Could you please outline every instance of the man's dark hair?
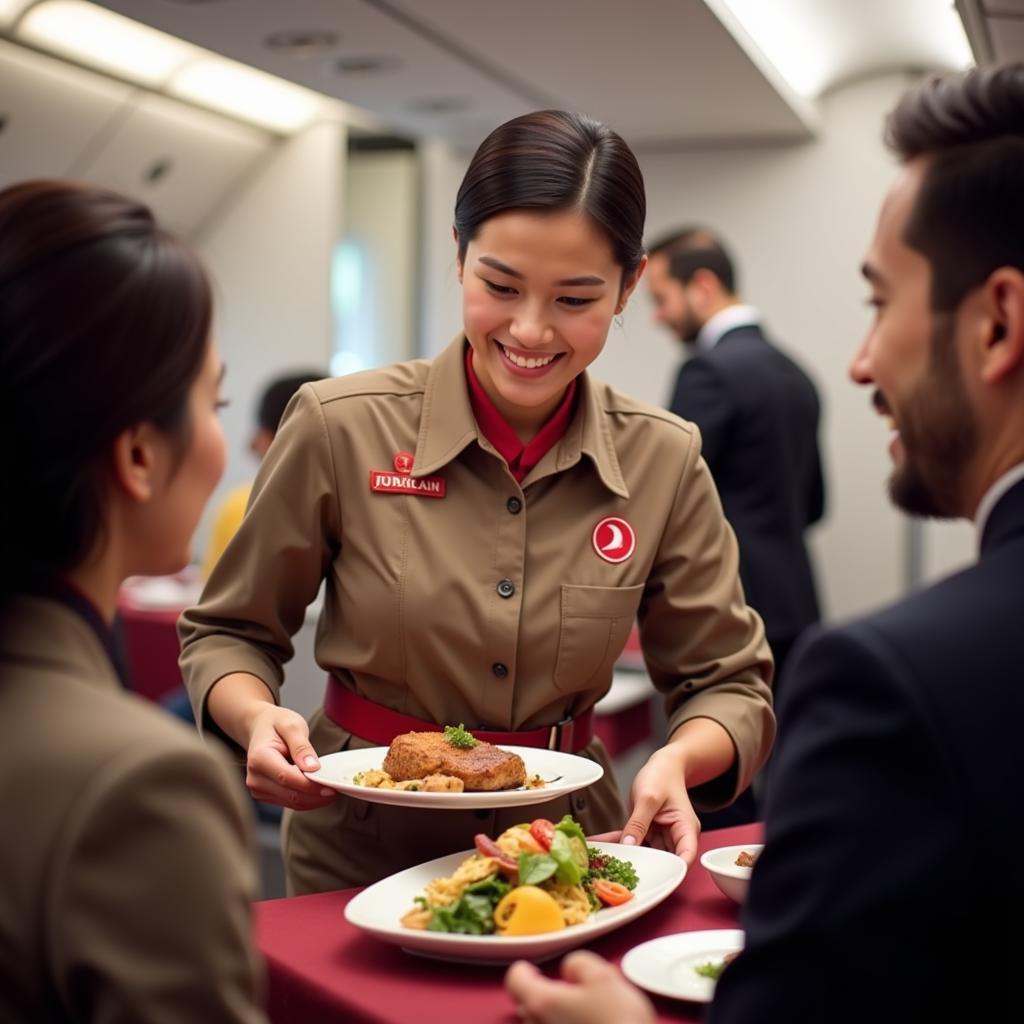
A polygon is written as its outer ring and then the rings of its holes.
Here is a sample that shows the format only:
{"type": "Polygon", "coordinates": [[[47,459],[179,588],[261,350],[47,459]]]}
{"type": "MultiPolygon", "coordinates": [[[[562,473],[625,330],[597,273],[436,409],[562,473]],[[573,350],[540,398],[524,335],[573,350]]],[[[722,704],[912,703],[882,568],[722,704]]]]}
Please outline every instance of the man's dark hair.
{"type": "Polygon", "coordinates": [[[669,264],[669,274],[684,284],[688,284],[698,270],[705,269],[711,271],[730,294],[736,294],[736,275],[733,260],[721,241],[708,229],[696,225],[662,236],[649,246],[650,256],[665,254],[669,264]]]}
{"type": "Polygon", "coordinates": [[[904,162],[923,156],[929,161],[914,208],[905,229],[904,242],[927,258],[932,270],[932,308],[937,311],[953,311],[969,291],[982,284],[995,269],[1008,265],[1024,271],[1024,62],[973,70],[961,75],[933,75],[903,97],[886,122],[886,143],[904,162]]]}
{"type": "Polygon", "coordinates": [[[303,384],[324,379],[328,374],[319,370],[308,370],[273,379],[265,388],[258,404],[257,420],[259,428],[267,430],[273,435],[277,432],[281,419],[290,400],[303,384]]]}

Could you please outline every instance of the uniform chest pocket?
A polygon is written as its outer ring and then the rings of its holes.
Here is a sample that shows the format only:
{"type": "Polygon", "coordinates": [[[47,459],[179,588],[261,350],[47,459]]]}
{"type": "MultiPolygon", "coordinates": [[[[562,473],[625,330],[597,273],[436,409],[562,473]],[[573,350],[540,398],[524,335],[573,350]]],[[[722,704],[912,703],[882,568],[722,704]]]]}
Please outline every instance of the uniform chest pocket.
{"type": "Polygon", "coordinates": [[[644,589],[643,584],[629,587],[609,587],[562,585],[561,590],[561,611],[559,644],[554,676],[555,687],[564,692],[582,691],[610,676],[614,663],[625,645],[644,589]]]}

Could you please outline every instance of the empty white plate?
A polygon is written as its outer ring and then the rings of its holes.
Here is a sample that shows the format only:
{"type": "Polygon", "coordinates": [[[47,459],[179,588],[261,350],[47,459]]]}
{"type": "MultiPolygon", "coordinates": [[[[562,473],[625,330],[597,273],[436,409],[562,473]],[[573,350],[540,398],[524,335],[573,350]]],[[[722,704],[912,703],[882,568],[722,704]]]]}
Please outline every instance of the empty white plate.
{"type": "Polygon", "coordinates": [[[737,929],[697,931],[673,934],[654,939],[634,947],[622,959],[621,968],[626,977],[635,984],[655,994],[696,1002],[711,1002],[716,981],[697,972],[696,968],[705,964],[720,962],[728,954],[740,951],[744,943],[744,932],[737,929]]]}

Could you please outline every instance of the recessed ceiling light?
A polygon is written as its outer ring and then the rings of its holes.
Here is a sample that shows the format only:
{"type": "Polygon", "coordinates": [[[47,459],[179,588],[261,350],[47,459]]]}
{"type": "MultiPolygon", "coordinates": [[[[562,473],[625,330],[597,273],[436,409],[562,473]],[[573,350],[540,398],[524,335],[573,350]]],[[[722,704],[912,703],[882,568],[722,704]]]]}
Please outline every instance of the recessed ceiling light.
{"type": "Polygon", "coordinates": [[[396,70],[403,65],[398,58],[391,56],[356,55],[339,58],[334,64],[334,69],[336,73],[344,75],[351,75],[370,74],[396,70]]]}
{"type": "Polygon", "coordinates": [[[472,104],[470,99],[463,97],[426,97],[411,100],[407,104],[408,108],[418,113],[435,114],[446,114],[458,112],[469,108],[472,104]]]}
{"type": "Polygon", "coordinates": [[[340,38],[337,33],[327,30],[284,30],[273,33],[265,38],[265,44],[271,51],[301,58],[316,56],[338,44],[340,38]]]}

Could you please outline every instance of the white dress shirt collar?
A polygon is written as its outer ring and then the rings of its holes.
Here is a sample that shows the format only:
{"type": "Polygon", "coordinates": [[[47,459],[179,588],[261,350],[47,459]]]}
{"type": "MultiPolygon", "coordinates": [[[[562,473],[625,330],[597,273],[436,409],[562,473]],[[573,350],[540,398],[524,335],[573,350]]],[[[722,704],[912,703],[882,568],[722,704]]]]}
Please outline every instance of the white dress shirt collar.
{"type": "Polygon", "coordinates": [[[997,479],[984,494],[975,514],[974,520],[979,549],[987,521],[991,513],[1000,500],[1015,484],[1024,479],[1024,461],[1009,470],[997,479]]]}
{"type": "Polygon", "coordinates": [[[743,326],[760,325],[760,312],[753,306],[738,303],[721,310],[706,321],[698,333],[696,340],[696,349],[703,351],[707,351],[714,347],[725,334],[735,328],[743,326]]]}

